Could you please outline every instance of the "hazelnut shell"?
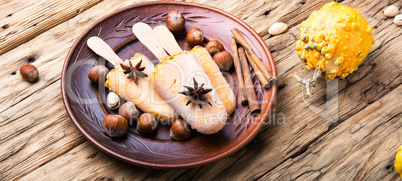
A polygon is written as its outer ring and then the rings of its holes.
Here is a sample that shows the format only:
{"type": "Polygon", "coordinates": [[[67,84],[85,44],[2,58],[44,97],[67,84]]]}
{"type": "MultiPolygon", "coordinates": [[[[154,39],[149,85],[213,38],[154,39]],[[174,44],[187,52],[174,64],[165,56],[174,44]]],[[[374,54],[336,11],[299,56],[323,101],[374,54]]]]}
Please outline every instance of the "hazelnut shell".
{"type": "Polygon", "coordinates": [[[126,134],[128,128],[128,124],[127,120],[123,117],[119,115],[114,115],[110,114],[106,116],[103,121],[103,128],[106,133],[111,137],[119,137],[124,135],[125,134],[126,134]]]}
{"type": "Polygon", "coordinates": [[[123,116],[128,122],[129,125],[133,125],[137,122],[139,114],[139,112],[134,103],[130,102],[126,102],[120,107],[118,111],[119,115],[123,116]]]}
{"type": "Polygon", "coordinates": [[[196,28],[194,27],[189,30],[187,34],[186,39],[189,45],[193,46],[197,45],[201,45],[202,44],[204,40],[204,36],[202,31],[198,28],[196,28]]]}
{"type": "Polygon", "coordinates": [[[223,46],[219,41],[215,40],[213,40],[209,41],[206,45],[205,48],[210,54],[212,56],[219,52],[224,51],[224,47],[223,46]]]}
{"type": "Polygon", "coordinates": [[[171,11],[167,14],[166,19],[166,26],[170,31],[175,32],[180,32],[184,30],[185,24],[185,20],[183,16],[180,12],[175,11],[171,11]]]}
{"type": "Polygon", "coordinates": [[[178,140],[178,141],[187,139],[190,137],[191,133],[190,128],[188,124],[188,123],[181,119],[176,119],[178,120],[175,120],[171,127],[170,132],[170,137],[174,139],[174,140],[178,140]]]}
{"type": "Polygon", "coordinates": [[[103,83],[106,79],[107,75],[109,72],[109,71],[105,66],[101,65],[102,66],[96,66],[90,69],[90,71],[88,73],[88,78],[92,81],[90,82],[97,83],[103,83]]]}
{"type": "Polygon", "coordinates": [[[233,63],[233,58],[229,52],[225,50],[215,54],[213,57],[213,59],[220,69],[226,71],[230,69],[232,67],[233,63]]]}
{"type": "Polygon", "coordinates": [[[38,77],[39,73],[36,67],[30,64],[27,64],[20,67],[20,74],[22,75],[23,79],[29,82],[31,82],[35,81],[38,77]]]}
{"type": "Polygon", "coordinates": [[[154,133],[156,131],[158,124],[155,118],[152,114],[148,113],[143,113],[140,117],[137,124],[137,129],[139,132],[146,133],[154,133]]]}

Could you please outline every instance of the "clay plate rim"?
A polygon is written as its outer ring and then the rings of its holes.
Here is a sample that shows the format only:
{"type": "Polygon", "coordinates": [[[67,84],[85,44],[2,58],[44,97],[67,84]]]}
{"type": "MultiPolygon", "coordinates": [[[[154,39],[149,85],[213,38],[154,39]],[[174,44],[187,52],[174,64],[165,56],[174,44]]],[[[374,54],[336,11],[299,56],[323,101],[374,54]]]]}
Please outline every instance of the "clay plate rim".
{"type": "MultiPolygon", "coordinates": [[[[255,37],[268,56],[269,64],[273,75],[276,79],[277,73],[273,58],[267,46],[260,36],[248,25],[240,19],[229,13],[211,6],[196,3],[168,1],[160,1],[158,2],[147,2],[135,4],[117,10],[103,17],[92,24],[78,37],[69,51],[64,63],[61,76],[61,89],[63,102],[68,114],[74,124],[84,136],[88,140],[99,149],[108,154],[114,157],[129,163],[150,168],[162,169],[183,168],[189,168],[206,165],[224,158],[234,153],[242,148],[254,138],[261,129],[263,125],[261,121],[253,131],[244,139],[240,143],[223,153],[207,159],[200,161],[184,164],[169,165],[161,164],[154,164],[133,159],[129,157],[123,156],[107,148],[95,139],[89,135],[79,123],[73,114],[68,101],[65,89],[65,77],[68,64],[73,52],[79,43],[90,30],[108,18],[118,13],[134,8],[151,5],[182,5],[200,8],[219,13],[233,20],[246,29],[255,37]]],[[[273,101],[275,98],[277,90],[277,85],[276,83],[271,87],[272,91],[270,99],[265,110],[262,110],[260,114],[264,114],[263,120],[266,121],[273,105],[273,101]]]]}

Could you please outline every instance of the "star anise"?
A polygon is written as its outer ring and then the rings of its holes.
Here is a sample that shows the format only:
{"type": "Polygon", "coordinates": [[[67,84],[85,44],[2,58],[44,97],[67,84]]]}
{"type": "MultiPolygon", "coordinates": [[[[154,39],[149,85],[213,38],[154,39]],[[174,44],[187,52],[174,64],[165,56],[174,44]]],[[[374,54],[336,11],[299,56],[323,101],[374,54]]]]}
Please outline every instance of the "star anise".
{"type": "Polygon", "coordinates": [[[148,75],[146,73],[142,72],[145,68],[146,67],[140,67],[142,62],[142,60],[139,62],[134,66],[132,65],[131,61],[129,61],[129,65],[121,64],[122,69],[124,70],[124,74],[128,74],[127,79],[130,79],[132,76],[136,85],[138,83],[137,78],[140,77],[147,77],[148,75]]]}
{"type": "Polygon", "coordinates": [[[205,89],[203,88],[204,84],[201,84],[200,88],[199,86],[198,88],[198,84],[194,78],[193,79],[194,83],[194,87],[184,86],[187,90],[188,91],[179,92],[179,93],[190,97],[187,103],[186,102],[186,106],[193,102],[195,102],[201,109],[202,107],[202,102],[208,103],[208,104],[212,106],[212,105],[204,95],[210,92],[213,89],[205,89]]]}

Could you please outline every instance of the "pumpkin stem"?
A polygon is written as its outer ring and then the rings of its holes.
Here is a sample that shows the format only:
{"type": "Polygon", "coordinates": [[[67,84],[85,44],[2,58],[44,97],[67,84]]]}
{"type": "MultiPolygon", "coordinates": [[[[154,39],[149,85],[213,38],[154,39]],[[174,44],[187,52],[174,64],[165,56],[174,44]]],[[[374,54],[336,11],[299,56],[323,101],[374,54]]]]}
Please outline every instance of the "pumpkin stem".
{"type": "Polygon", "coordinates": [[[304,85],[304,86],[306,90],[306,94],[309,96],[313,95],[311,93],[311,89],[310,91],[311,86],[315,87],[315,85],[317,78],[321,76],[321,73],[316,69],[315,68],[313,76],[310,78],[304,79],[300,78],[297,74],[294,74],[294,78],[299,82],[304,85]]]}

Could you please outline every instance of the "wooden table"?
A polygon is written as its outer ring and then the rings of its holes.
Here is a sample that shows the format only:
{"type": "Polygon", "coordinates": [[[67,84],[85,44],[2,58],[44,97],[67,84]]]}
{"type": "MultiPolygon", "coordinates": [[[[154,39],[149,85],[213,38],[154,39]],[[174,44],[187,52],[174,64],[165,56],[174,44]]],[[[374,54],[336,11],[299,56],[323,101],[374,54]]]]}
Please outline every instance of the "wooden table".
{"type": "Polygon", "coordinates": [[[131,165],[107,155],[89,143],[72,123],[62,103],[60,84],[61,69],[67,53],[78,36],[90,25],[103,16],[122,7],[141,2],[137,0],[57,0],[41,1],[12,0],[0,2],[0,66],[0,91],[0,180],[20,179],[25,180],[76,180],[80,179],[101,180],[161,179],[166,180],[188,179],[213,180],[227,179],[310,180],[316,179],[327,180],[381,180],[396,180],[399,176],[393,167],[395,154],[402,141],[402,122],[401,118],[402,106],[402,50],[402,27],[394,25],[391,18],[386,18],[381,11],[386,5],[393,4],[402,5],[400,0],[375,0],[371,1],[359,0],[344,0],[342,4],[358,9],[361,13],[374,28],[373,35],[376,42],[367,58],[359,67],[358,71],[345,79],[326,82],[320,79],[314,97],[303,100],[301,94],[301,86],[292,76],[303,68],[294,48],[299,35],[300,24],[311,13],[330,1],[298,0],[289,1],[263,0],[232,1],[220,0],[202,0],[198,2],[222,9],[242,19],[257,31],[269,47],[276,63],[279,77],[278,82],[279,90],[275,105],[264,129],[245,147],[231,156],[212,164],[192,169],[164,170],[153,170],[131,165]],[[35,83],[28,83],[22,80],[18,67],[30,62],[40,70],[40,80],[35,83]],[[286,22],[290,28],[284,35],[270,36],[266,30],[275,22],[286,22]]]}

